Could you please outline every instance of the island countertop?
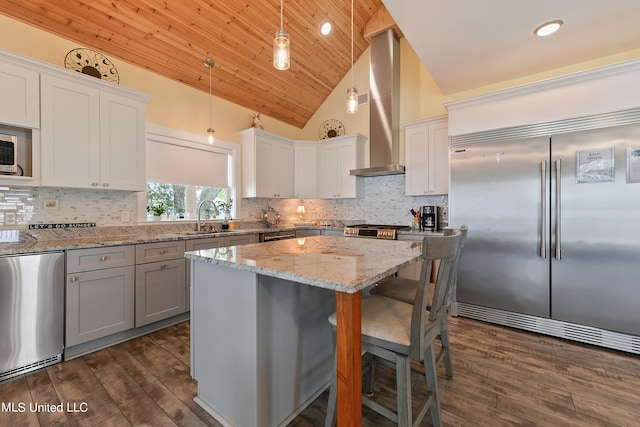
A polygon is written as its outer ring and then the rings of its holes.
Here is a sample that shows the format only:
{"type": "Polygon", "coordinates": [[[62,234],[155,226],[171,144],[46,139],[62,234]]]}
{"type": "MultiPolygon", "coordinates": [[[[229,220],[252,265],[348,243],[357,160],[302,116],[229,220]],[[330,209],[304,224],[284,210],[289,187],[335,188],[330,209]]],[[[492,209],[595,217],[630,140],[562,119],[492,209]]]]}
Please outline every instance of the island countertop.
{"type": "Polygon", "coordinates": [[[313,236],[302,238],[194,251],[184,253],[187,259],[227,266],[233,268],[347,293],[355,293],[394,273],[405,266],[417,261],[421,254],[421,242],[381,240],[362,238],[327,236],[313,236]]]}

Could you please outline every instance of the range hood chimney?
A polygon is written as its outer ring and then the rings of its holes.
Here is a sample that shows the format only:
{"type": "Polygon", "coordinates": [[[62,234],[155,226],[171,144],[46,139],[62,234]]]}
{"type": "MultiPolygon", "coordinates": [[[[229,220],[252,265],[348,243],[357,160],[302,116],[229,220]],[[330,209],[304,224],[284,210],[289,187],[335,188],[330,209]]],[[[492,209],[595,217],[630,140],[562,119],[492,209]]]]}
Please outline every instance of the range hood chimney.
{"type": "Polygon", "coordinates": [[[374,176],[400,174],[404,174],[405,169],[403,165],[398,164],[399,150],[399,129],[398,125],[399,117],[399,42],[393,29],[388,29],[383,32],[372,37],[370,45],[371,62],[370,69],[370,130],[369,134],[370,150],[369,168],[351,170],[349,175],[364,176],[374,176]]]}

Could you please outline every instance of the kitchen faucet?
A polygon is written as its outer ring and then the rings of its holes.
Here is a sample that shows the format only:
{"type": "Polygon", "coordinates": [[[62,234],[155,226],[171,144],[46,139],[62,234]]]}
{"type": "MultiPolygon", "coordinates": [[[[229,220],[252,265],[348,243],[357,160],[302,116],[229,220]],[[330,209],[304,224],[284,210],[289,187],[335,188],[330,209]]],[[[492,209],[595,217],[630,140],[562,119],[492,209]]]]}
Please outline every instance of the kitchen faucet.
{"type": "Polygon", "coordinates": [[[199,232],[201,231],[201,212],[202,206],[206,203],[210,203],[212,206],[214,210],[216,216],[219,215],[219,211],[217,207],[213,201],[206,199],[208,200],[203,200],[199,205],[197,211],[198,214],[197,219],[197,224],[196,231],[199,232]]]}

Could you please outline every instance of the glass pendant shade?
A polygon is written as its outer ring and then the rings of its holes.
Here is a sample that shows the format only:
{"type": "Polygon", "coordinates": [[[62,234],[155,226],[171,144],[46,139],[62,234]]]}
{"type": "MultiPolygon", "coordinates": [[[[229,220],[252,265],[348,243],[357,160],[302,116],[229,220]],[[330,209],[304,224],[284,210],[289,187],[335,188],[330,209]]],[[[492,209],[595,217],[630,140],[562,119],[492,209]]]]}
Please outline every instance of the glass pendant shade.
{"type": "Polygon", "coordinates": [[[213,128],[209,128],[207,129],[208,135],[208,142],[209,144],[213,144],[214,140],[214,132],[215,132],[213,128]]]}
{"type": "Polygon", "coordinates": [[[346,110],[348,114],[354,114],[358,112],[358,93],[356,88],[355,86],[347,90],[346,110]]]}
{"type": "Polygon", "coordinates": [[[276,69],[281,70],[285,70],[289,69],[290,65],[290,46],[289,35],[281,28],[275,35],[273,46],[273,64],[276,69]]]}

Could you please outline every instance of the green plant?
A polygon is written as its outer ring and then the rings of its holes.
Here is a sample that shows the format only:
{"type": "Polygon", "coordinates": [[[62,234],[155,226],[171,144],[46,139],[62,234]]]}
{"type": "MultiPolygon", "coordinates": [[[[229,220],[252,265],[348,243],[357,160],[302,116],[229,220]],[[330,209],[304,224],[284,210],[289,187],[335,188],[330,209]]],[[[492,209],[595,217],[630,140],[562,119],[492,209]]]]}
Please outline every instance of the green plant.
{"type": "Polygon", "coordinates": [[[219,202],[216,203],[217,207],[220,212],[230,212],[232,207],[233,202],[232,198],[231,200],[230,198],[228,202],[223,201],[219,202]]]}
{"type": "Polygon", "coordinates": [[[160,203],[150,206],[147,207],[147,211],[149,211],[153,212],[154,216],[159,216],[163,214],[166,210],[164,203],[160,202],[160,203]]]}

